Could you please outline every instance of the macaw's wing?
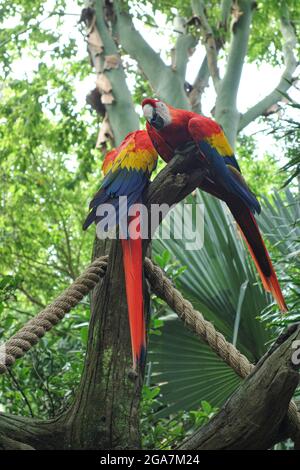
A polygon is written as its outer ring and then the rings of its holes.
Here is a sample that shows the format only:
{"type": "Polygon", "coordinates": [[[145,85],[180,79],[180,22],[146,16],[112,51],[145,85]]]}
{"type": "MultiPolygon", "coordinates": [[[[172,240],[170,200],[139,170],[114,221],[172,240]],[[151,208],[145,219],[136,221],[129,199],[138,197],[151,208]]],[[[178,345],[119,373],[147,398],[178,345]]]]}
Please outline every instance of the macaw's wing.
{"type": "Polygon", "coordinates": [[[114,148],[105,155],[102,166],[102,171],[104,175],[104,176],[109,172],[113,165],[113,163],[116,158],[118,154],[118,149],[116,148],[114,148]]]}
{"type": "Polygon", "coordinates": [[[224,187],[230,193],[234,194],[240,198],[253,213],[257,212],[260,213],[260,206],[256,198],[247,185],[241,173],[232,149],[223,131],[219,125],[210,119],[200,116],[189,121],[189,131],[193,139],[196,143],[201,153],[205,158],[209,168],[211,177],[214,182],[224,187]]]}
{"type": "Polygon", "coordinates": [[[155,149],[165,162],[168,162],[173,158],[175,151],[170,144],[167,143],[165,139],[161,136],[159,132],[147,122],[146,125],[148,135],[155,149]]]}
{"type": "MultiPolygon", "coordinates": [[[[113,155],[111,168],[106,175],[99,190],[94,196],[89,207],[91,211],[86,220],[82,228],[86,229],[96,218],[97,209],[101,204],[110,203],[115,207],[117,217],[121,218],[121,214],[119,214],[119,196],[127,196],[127,206],[129,207],[140,200],[143,191],[149,180],[149,175],[156,165],[157,155],[153,147],[148,150],[137,145],[135,133],[133,133],[130,138],[127,137],[117,150],[117,156],[113,155]]],[[[144,132],[147,137],[146,131],[137,131],[144,132]]]]}
{"type": "Polygon", "coordinates": [[[120,167],[115,170],[111,169],[104,179],[101,187],[95,195],[90,203],[90,209],[98,206],[114,198],[117,198],[121,196],[126,196],[128,197],[132,194],[136,194],[138,198],[148,181],[148,177],[146,173],[140,170],[129,169],[120,167]]]}
{"type": "Polygon", "coordinates": [[[86,230],[90,224],[95,221],[97,217],[96,213],[99,206],[108,203],[112,205],[115,209],[115,224],[112,220],[107,222],[111,225],[114,225],[125,216],[129,207],[140,200],[143,191],[148,182],[148,177],[146,173],[138,170],[123,168],[120,165],[114,172],[112,168],[104,179],[101,187],[95,195],[90,203],[90,212],[83,226],[86,230]],[[124,205],[119,204],[119,196],[127,196],[127,205],[123,204],[124,205]]]}

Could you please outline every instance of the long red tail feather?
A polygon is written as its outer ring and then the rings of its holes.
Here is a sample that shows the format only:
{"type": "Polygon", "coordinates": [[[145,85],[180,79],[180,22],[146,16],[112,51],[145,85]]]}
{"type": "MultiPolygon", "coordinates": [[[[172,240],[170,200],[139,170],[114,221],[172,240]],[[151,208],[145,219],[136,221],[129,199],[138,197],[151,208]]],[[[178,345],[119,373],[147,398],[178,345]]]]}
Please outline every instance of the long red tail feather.
{"type": "Polygon", "coordinates": [[[129,238],[127,239],[121,240],[123,252],[123,261],[125,276],[126,293],[127,299],[130,329],[133,361],[133,366],[135,370],[138,363],[141,363],[145,354],[146,348],[146,334],[144,314],[143,287],[142,247],[142,240],[140,236],[136,239],[129,238]]]}
{"type": "Polygon", "coordinates": [[[235,195],[228,193],[225,188],[223,188],[214,184],[208,180],[204,180],[200,187],[217,198],[226,202],[240,229],[242,235],[247,245],[258,272],[261,278],[265,290],[271,293],[277,302],[282,312],[286,312],[287,308],[281,289],[268,252],[266,248],[256,221],[253,215],[246,205],[237,197],[235,195]]]}
{"type": "Polygon", "coordinates": [[[250,210],[241,202],[235,198],[231,198],[226,200],[228,206],[238,225],[252,257],[262,281],[265,290],[271,292],[282,312],[287,312],[287,307],[275,272],[268,252],[266,248],[256,221],[250,210]]]}

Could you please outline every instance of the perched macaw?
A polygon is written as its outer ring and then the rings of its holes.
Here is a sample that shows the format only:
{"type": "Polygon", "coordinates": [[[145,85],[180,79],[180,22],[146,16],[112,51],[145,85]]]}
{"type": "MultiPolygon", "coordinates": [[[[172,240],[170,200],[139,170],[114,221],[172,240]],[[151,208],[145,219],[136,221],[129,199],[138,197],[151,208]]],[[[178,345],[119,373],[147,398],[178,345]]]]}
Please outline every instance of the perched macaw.
{"type": "Polygon", "coordinates": [[[119,147],[107,153],[102,168],[105,177],[99,190],[93,198],[90,204],[90,212],[82,226],[85,231],[91,223],[100,221],[96,211],[100,205],[110,203],[115,207],[117,214],[117,220],[126,217],[127,231],[125,238],[121,240],[123,253],[123,261],[125,276],[126,293],[128,309],[133,361],[133,366],[135,370],[138,363],[142,362],[146,349],[146,337],[144,313],[143,290],[142,243],[141,233],[138,237],[130,231],[131,222],[135,222],[135,226],[139,232],[139,213],[127,220],[127,213],[123,214],[119,200],[119,196],[127,196],[127,209],[142,201],[142,193],[148,184],[151,173],[157,165],[157,154],[146,131],[136,131],[127,135],[119,147]]]}
{"type": "Polygon", "coordinates": [[[163,159],[167,162],[174,156],[175,150],[189,143],[195,143],[198,149],[197,156],[202,165],[208,170],[208,175],[200,185],[201,189],[226,202],[242,233],[261,278],[264,288],[273,295],[282,311],[288,311],[271,261],[253,214],[261,212],[260,204],[245,182],[233,151],[220,125],[211,119],[189,111],[174,108],[159,100],[147,98],[142,102],[143,112],[147,121],[146,128],[154,146],[163,159]]]}

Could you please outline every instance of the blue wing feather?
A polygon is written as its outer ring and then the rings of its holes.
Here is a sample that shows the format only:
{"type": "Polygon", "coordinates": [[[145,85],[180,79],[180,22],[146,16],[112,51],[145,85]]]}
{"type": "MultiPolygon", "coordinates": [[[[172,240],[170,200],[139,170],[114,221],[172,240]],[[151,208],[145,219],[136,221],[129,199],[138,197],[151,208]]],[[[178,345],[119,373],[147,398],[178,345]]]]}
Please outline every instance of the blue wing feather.
{"type": "Polygon", "coordinates": [[[119,196],[127,196],[127,205],[128,207],[140,201],[142,193],[149,181],[148,174],[140,170],[121,168],[114,172],[110,171],[104,179],[100,190],[95,195],[90,204],[91,211],[88,216],[83,226],[85,230],[89,225],[95,221],[98,222],[102,219],[96,215],[97,207],[105,203],[109,203],[113,205],[116,211],[116,220],[117,224],[125,217],[126,213],[123,214],[122,205],[119,204],[119,196]]]}
{"type": "Polygon", "coordinates": [[[240,172],[241,172],[240,168],[236,159],[234,155],[230,156],[227,156],[223,157],[226,164],[229,165],[233,166],[234,167],[240,172]]]}
{"type": "Polygon", "coordinates": [[[253,213],[257,212],[260,213],[260,206],[256,198],[246,185],[246,183],[241,181],[230,169],[228,165],[230,165],[240,172],[239,167],[234,156],[230,156],[222,157],[215,148],[210,145],[207,141],[201,140],[198,144],[200,149],[207,159],[208,160],[213,178],[220,184],[224,186],[226,189],[242,199],[247,206],[253,213]]]}

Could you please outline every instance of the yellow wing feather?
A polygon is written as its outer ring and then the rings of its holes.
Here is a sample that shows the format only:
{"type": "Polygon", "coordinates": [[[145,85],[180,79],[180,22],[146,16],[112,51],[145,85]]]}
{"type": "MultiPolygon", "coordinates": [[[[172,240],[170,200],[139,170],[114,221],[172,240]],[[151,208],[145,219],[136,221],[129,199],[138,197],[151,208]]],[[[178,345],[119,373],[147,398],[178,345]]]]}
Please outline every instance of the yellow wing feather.
{"type": "Polygon", "coordinates": [[[213,134],[205,139],[212,147],[216,148],[216,149],[221,156],[232,156],[234,153],[232,148],[223,132],[213,134]]]}
{"type": "Polygon", "coordinates": [[[155,150],[151,151],[144,149],[136,149],[134,142],[130,142],[122,149],[121,149],[118,155],[114,161],[112,166],[111,171],[114,172],[120,169],[124,169],[131,170],[147,172],[146,171],[150,172],[155,168],[157,159],[157,154],[155,150]]]}

